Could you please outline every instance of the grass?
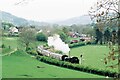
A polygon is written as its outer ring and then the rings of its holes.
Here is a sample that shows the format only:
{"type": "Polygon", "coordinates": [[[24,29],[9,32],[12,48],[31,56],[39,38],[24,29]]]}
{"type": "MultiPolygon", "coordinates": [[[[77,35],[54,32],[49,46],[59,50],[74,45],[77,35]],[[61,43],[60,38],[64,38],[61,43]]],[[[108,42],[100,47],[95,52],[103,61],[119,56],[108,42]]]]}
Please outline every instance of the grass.
{"type": "Polygon", "coordinates": [[[3,73],[2,71],[3,77],[4,78],[104,78],[104,76],[100,76],[86,73],[72,70],[68,69],[55,66],[44,63],[43,63],[39,61],[34,58],[30,57],[31,56],[21,51],[16,51],[15,53],[10,55],[11,56],[4,56],[2,59],[3,64],[2,67],[3,73]],[[39,66],[42,68],[37,68],[37,66],[39,66]]]}
{"type": "MultiPolygon", "coordinates": [[[[55,77],[64,78],[97,78],[101,77],[101,76],[85,73],[77,71],[67,69],[50,65],[40,62],[35,59],[30,57],[30,56],[25,53],[20,51],[19,53],[19,51],[9,56],[4,56],[3,59],[3,77],[6,78],[25,78],[23,77],[28,78],[28,77],[35,78],[47,78],[45,77],[52,78],[57,78],[55,77]],[[35,67],[38,65],[45,68],[39,68],[35,67]]],[[[87,45],[89,46],[85,46],[74,48],[72,48],[70,52],[71,52],[71,56],[77,56],[79,57],[82,53],[83,55],[83,59],[85,59],[83,63],[83,65],[91,66],[97,68],[106,69],[106,68],[103,61],[101,59],[105,58],[104,57],[104,54],[107,54],[109,52],[109,48],[105,46],[97,45],[87,45]]],[[[18,37],[3,37],[2,39],[2,43],[4,43],[6,47],[6,50],[2,52],[4,53],[12,51],[7,49],[10,45],[12,50],[13,50],[17,48],[18,47],[22,49],[25,49],[25,47],[19,44],[18,39],[18,37]]],[[[41,45],[46,43],[44,42],[39,42],[37,41],[31,44],[30,45],[35,48],[37,45],[41,45]]],[[[114,69],[112,70],[116,70],[116,71],[118,70],[114,69]]]]}
{"type": "Polygon", "coordinates": [[[68,40],[72,41],[73,40],[78,40],[79,42],[80,38],[79,37],[75,38],[69,36],[68,39],[68,40]]]}
{"type": "MultiPolygon", "coordinates": [[[[2,37],[2,44],[3,44],[8,48],[10,45],[10,48],[14,50],[14,49],[19,48],[23,50],[25,50],[25,46],[22,44],[21,43],[19,40],[19,37],[2,37]]],[[[39,45],[44,44],[46,43],[44,42],[35,41],[29,45],[34,48],[39,45]]]]}
{"type": "Polygon", "coordinates": [[[5,54],[10,52],[14,50],[13,49],[5,48],[2,49],[2,54],[5,54]]]}
{"type": "Polygon", "coordinates": [[[18,43],[17,39],[19,38],[17,37],[2,37],[2,44],[3,44],[7,47],[9,47],[10,45],[11,49],[13,49],[17,48],[19,44],[18,43]]]}
{"type": "Polygon", "coordinates": [[[110,50],[109,49],[107,46],[101,45],[89,45],[80,47],[74,48],[72,48],[70,52],[71,54],[71,56],[76,56],[80,58],[81,53],[83,56],[83,65],[85,65],[97,68],[102,69],[108,69],[109,70],[118,71],[117,68],[113,69],[109,68],[106,68],[106,64],[105,66],[103,58],[104,59],[105,58],[105,54],[108,54],[110,50]]]}

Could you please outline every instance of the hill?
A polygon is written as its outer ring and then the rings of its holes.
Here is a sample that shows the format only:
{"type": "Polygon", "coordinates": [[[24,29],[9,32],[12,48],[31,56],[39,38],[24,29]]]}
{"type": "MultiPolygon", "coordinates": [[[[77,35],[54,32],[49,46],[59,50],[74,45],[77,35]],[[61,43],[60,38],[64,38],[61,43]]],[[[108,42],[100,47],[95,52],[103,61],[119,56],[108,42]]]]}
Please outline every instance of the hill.
{"type": "Polygon", "coordinates": [[[66,25],[71,26],[69,25],[77,24],[78,25],[79,24],[84,25],[92,23],[91,22],[90,17],[87,15],[80,16],[78,17],[74,17],[69,19],[63,20],[65,21],[53,22],[54,23],[46,22],[41,22],[32,20],[28,20],[23,18],[18,17],[14,15],[13,15],[10,13],[2,11],[0,11],[0,14],[3,16],[1,17],[0,18],[3,22],[8,22],[13,24],[17,26],[21,26],[21,25],[25,26],[28,25],[43,26],[51,26],[55,24],[62,25],[66,25]]]}
{"type": "Polygon", "coordinates": [[[81,15],[83,16],[75,17],[62,21],[56,22],[56,24],[62,25],[66,25],[79,24],[84,25],[92,23],[91,22],[89,15],[81,15]]]}
{"type": "Polygon", "coordinates": [[[1,11],[0,14],[3,16],[1,17],[0,18],[3,22],[8,22],[13,24],[17,26],[26,25],[32,25],[43,26],[47,26],[51,24],[45,22],[41,22],[30,20],[29,20],[15,16],[7,12],[1,11]]]}

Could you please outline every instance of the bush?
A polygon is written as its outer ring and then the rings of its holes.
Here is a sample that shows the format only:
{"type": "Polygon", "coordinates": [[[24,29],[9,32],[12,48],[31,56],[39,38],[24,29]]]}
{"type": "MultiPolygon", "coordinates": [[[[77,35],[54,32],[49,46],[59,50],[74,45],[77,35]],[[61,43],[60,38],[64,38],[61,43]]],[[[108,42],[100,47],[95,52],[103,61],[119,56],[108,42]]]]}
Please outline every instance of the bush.
{"type": "Polygon", "coordinates": [[[56,50],[55,53],[63,54],[63,52],[58,50],[56,50]]]}
{"type": "Polygon", "coordinates": [[[85,46],[85,42],[78,42],[80,43],[69,44],[69,47],[72,48],[83,46],[85,46]]]}
{"type": "Polygon", "coordinates": [[[29,50],[33,50],[29,47],[26,47],[26,52],[31,51],[29,50]]]}
{"type": "Polygon", "coordinates": [[[107,70],[94,68],[89,66],[85,66],[78,64],[73,64],[69,62],[64,61],[60,61],[60,60],[45,56],[41,56],[37,55],[37,52],[33,50],[29,50],[29,52],[28,53],[32,55],[36,56],[36,59],[43,62],[54,65],[63,67],[71,69],[85,72],[89,73],[96,74],[104,76],[115,77],[117,74],[118,76],[118,73],[107,70]]]}
{"type": "Polygon", "coordinates": [[[36,39],[39,41],[45,41],[46,43],[47,39],[46,35],[42,33],[38,33],[36,36],[36,39]]]}
{"type": "Polygon", "coordinates": [[[60,32],[57,34],[59,34],[62,41],[66,43],[68,42],[68,37],[64,32],[60,32]]]}
{"type": "Polygon", "coordinates": [[[5,48],[5,45],[3,44],[2,43],[1,48],[5,48]]]}
{"type": "Polygon", "coordinates": [[[71,69],[85,72],[89,73],[96,74],[104,76],[105,76],[113,77],[117,74],[119,73],[109,71],[107,70],[102,70],[94,68],[88,66],[84,66],[79,64],[73,64],[69,62],[62,61],[48,57],[44,56],[36,56],[36,59],[43,62],[54,65],[63,67],[71,69]]]}
{"type": "Polygon", "coordinates": [[[39,54],[34,50],[28,50],[27,53],[33,55],[33,56],[37,56],[39,54]]]}
{"type": "Polygon", "coordinates": [[[49,47],[48,44],[44,44],[43,47],[49,47]]]}
{"type": "Polygon", "coordinates": [[[33,51],[32,49],[31,54],[35,56],[39,54],[34,50],[33,51]]]}

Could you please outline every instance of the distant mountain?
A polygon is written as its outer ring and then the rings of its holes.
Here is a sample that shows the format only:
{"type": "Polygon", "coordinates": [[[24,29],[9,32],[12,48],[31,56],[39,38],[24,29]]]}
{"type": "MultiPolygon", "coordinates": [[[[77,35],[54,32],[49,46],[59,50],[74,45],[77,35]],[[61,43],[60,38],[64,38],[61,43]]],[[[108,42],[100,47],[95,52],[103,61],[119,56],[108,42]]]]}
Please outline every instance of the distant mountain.
{"type": "Polygon", "coordinates": [[[26,25],[34,25],[41,26],[45,26],[52,25],[46,22],[41,22],[30,20],[29,20],[15,16],[7,12],[1,11],[0,10],[0,14],[3,16],[1,17],[0,18],[3,22],[9,22],[17,26],[26,25]]]}
{"type": "Polygon", "coordinates": [[[69,25],[76,24],[80,24],[84,25],[89,24],[91,23],[91,19],[90,19],[89,15],[82,15],[84,16],[75,17],[62,21],[56,22],[57,24],[62,25],[69,25]]]}
{"type": "Polygon", "coordinates": [[[72,18],[62,21],[51,23],[45,22],[41,22],[37,21],[29,20],[15,16],[7,12],[1,11],[0,10],[0,14],[2,14],[2,17],[0,17],[1,20],[5,22],[9,22],[17,26],[25,25],[23,26],[28,25],[42,26],[52,26],[53,24],[64,25],[80,24],[84,25],[92,23],[91,22],[90,17],[87,15],[85,15],[77,17],[72,18]]]}

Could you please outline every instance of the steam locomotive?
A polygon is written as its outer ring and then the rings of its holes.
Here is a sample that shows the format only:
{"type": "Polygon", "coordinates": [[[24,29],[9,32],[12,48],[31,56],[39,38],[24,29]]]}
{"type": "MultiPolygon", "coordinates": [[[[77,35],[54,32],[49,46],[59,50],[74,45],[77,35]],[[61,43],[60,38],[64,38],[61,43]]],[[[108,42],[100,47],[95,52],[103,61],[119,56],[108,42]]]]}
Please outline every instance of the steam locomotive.
{"type": "Polygon", "coordinates": [[[39,46],[38,45],[37,50],[38,55],[45,56],[46,56],[60,60],[69,62],[79,64],[79,60],[78,57],[68,57],[68,55],[64,55],[51,52],[52,51],[45,50],[43,46],[39,46]]]}

